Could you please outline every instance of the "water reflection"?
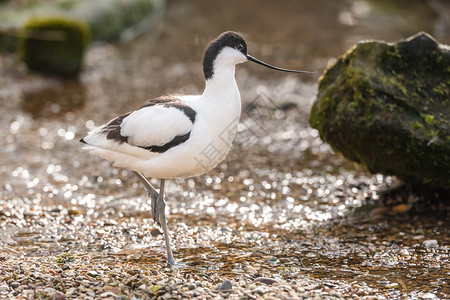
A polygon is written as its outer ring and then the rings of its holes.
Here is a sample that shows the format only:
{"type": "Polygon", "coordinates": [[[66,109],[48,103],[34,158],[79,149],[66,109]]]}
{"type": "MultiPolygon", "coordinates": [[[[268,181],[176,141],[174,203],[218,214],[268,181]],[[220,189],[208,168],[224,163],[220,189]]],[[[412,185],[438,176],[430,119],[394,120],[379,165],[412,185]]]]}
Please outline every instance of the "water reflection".
{"type": "MultiPolygon", "coordinates": [[[[28,89],[23,92],[23,97],[21,107],[22,110],[31,114],[35,118],[41,117],[44,118],[54,118],[69,113],[73,114],[83,106],[85,101],[85,90],[83,84],[77,80],[71,81],[52,81],[45,87],[28,89]]],[[[68,135],[73,137],[73,130],[69,130],[68,135]]],[[[60,132],[57,133],[61,136],[60,132]]]]}

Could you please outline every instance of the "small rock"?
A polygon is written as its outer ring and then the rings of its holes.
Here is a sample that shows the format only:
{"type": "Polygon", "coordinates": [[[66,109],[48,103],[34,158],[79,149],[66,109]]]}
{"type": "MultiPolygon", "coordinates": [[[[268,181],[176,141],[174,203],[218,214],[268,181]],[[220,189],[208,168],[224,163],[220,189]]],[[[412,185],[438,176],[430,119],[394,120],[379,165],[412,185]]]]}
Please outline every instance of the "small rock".
{"type": "Polygon", "coordinates": [[[427,240],[423,241],[422,245],[427,248],[436,248],[438,247],[438,243],[437,240],[427,240]]]}
{"type": "Polygon", "coordinates": [[[108,292],[104,292],[99,295],[100,298],[105,298],[110,297],[115,298],[117,295],[114,293],[110,291],[106,291],[108,292]]]}
{"type": "Polygon", "coordinates": [[[105,286],[100,290],[103,292],[110,292],[116,295],[120,294],[121,293],[121,289],[116,286],[108,285],[109,286],[105,286]]]}
{"type": "Polygon", "coordinates": [[[93,290],[89,290],[86,292],[86,296],[87,295],[91,297],[95,297],[95,292],[93,290]]]}
{"type": "Polygon", "coordinates": [[[34,290],[32,289],[24,289],[22,292],[26,299],[31,298],[31,295],[34,294],[34,290]]]}
{"type": "Polygon", "coordinates": [[[260,296],[264,295],[266,292],[267,291],[263,288],[267,288],[266,289],[268,288],[264,286],[260,286],[252,290],[252,293],[255,294],[256,294],[260,296]]]}
{"type": "Polygon", "coordinates": [[[229,280],[224,280],[220,286],[219,286],[218,290],[221,291],[231,291],[233,289],[232,284],[229,280]]]}
{"type": "Polygon", "coordinates": [[[50,295],[48,299],[53,300],[64,300],[66,299],[65,294],[59,291],[56,292],[50,295]]]}
{"type": "Polygon", "coordinates": [[[70,288],[66,290],[65,295],[68,296],[75,294],[76,290],[76,288],[70,288]]]}
{"type": "Polygon", "coordinates": [[[278,281],[272,278],[261,277],[257,277],[259,278],[254,279],[254,282],[260,282],[270,286],[271,285],[275,284],[273,283],[278,283],[278,281]]]}
{"type": "Polygon", "coordinates": [[[56,207],[50,210],[49,212],[52,213],[60,213],[62,210],[63,209],[62,206],[57,206],[59,207],[56,207]]]}
{"type": "Polygon", "coordinates": [[[68,209],[68,215],[80,215],[81,213],[76,207],[72,207],[74,208],[68,209]]]}
{"type": "Polygon", "coordinates": [[[12,282],[11,282],[10,286],[14,289],[18,288],[20,285],[20,283],[16,281],[12,282]]]}
{"type": "Polygon", "coordinates": [[[157,283],[157,284],[154,285],[150,287],[150,290],[154,292],[155,293],[157,293],[162,287],[162,285],[157,283]]]}
{"type": "Polygon", "coordinates": [[[437,299],[437,296],[435,294],[431,293],[426,293],[422,295],[421,294],[420,299],[437,299]]]}
{"type": "Polygon", "coordinates": [[[107,226],[114,226],[118,224],[118,222],[117,221],[112,219],[107,219],[109,220],[105,220],[104,225],[107,226]]]}
{"type": "Polygon", "coordinates": [[[151,230],[151,235],[154,237],[156,237],[163,234],[161,232],[159,229],[156,228],[151,230]]]}
{"type": "Polygon", "coordinates": [[[48,295],[52,295],[57,292],[56,291],[54,288],[48,287],[46,288],[42,291],[48,295]]]}
{"type": "Polygon", "coordinates": [[[160,297],[164,300],[166,300],[173,299],[173,295],[169,293],[166,293],[164,294],[160,297]]]}
{"type": "Polygon", "coordinates": [[[410,254],[408,250],[406,249],[401,249],[398,253],[399,255],[404,256],[410,256],[410,254]]]}
{"type": "Polygon", "coordinates": [[[4,285],[0,285],[0,292],[9,292],[9,286],[6,284],[2,284],[4,285]]]}
{"type": "Polygon", "coordinates": [[[95,271],[91,270],[87,272],[87,275],[93,277],[97,277],[99,274],[95,271]]]}

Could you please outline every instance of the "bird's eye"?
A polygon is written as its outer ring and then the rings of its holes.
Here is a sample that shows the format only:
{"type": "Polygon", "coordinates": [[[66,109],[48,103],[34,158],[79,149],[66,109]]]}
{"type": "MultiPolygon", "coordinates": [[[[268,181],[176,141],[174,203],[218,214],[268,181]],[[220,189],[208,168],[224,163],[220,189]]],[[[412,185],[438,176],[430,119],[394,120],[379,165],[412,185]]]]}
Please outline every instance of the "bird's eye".
{"type": "Polygon", "coordinates": [[[238,44],[237,46],[236,44],[236,49],[240,51],[244,48],[242,44],[238,44]]]}

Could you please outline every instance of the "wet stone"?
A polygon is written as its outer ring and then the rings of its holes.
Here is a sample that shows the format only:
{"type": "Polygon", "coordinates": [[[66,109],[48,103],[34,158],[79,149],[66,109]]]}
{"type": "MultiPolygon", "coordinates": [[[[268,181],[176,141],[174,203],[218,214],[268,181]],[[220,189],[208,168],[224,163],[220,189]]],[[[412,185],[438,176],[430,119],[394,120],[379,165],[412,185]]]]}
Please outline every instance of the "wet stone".
{"type": "Polygon", "coordinates": [[[62,300],[66,299],[66,297],[64,293],[58,291],[54,293],[49,296],[49,299],[52,300],[62,300]]]}
{"type": "Polygon", "coordinates": [[[104,292],[99,295],[99,297],[103,298],[112,297],[116,297],[116,294],[110,291],[106,292],[104,292]]]}
{"type": "Polygon", "coordinates": [[[260,277],[257,278],[253,281],[256,282],[260,282],[270,286],[271,285],[276,284],[274,283],[278,283],[278,281],[272,278],[260,277]]]}
{"type": "Polygon", "coordinates": [[[437,240],[427,240],[423,241],[422,245],[427,248],[436,248],[438,247],[438,243],[437,240]]]}
{"type": "Polygon", "coordinates": [[[224,280],[221,284],[218,289],[220,291],[229,291],[233,289],[233,287],[231,281],[227,280],[224,280]]]}
{"type": "Polygon", "coordinates": [[[88,277],[89,276],[94,277],[96,277],[100,275],[95,271],[91,271],[93,270],[87,272],[88,277]]]}
{"type": "Polygon", "coordinates": [[[56,292],[54,288],[49,287],[47,288],[46,288],[42,291],[48,295],[52,295],[56,292]]]}
{"type": "Polygon", "coordinates": [[[422,295],[421,294],[420,299],[428,300],[429,299],[436,299],[438,298],[435,294],[431,293],[426,293],[422,295]]]}
{"type": "Polygon", "coordinates": [[[398,253],[399,255],[404,256],[409,256],[410,254],[408,250],[406,249],[401,249],[398,253]]]}

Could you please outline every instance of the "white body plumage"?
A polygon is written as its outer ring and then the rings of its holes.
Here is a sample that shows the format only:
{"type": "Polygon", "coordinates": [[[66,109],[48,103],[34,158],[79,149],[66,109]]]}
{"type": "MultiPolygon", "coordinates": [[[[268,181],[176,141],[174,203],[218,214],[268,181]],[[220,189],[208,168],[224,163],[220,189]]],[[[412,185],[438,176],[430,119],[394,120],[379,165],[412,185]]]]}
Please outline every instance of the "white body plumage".
{"type": "Polygon", "coordinates": [[[114,166],[127,168],[144,174],[149,177],[164,179],[189,177],[204,173],[215,167],[226,157],[236,133],[241,110],[241,103],[239,91],[234,76],[236,64],[248,60],[241,52],[232,48],[228,47],[221,50],[214,61],[213,66],[214,76],[206,80],[206,86],[202,95],[196,96],[170,96],[173,102],[162,103],[141,107],[123,118],[120,124],[120,136],[127,138],[125,142],[119,139],[109,138],[107,134],[109,123],[98,128],[86,136],[83,140],[86,144],[83,148],[89,150],[91,154],[97,155],[112,162],[114,166]],[[151,146],[161,147],[168,144],[175,138],[189,133],[188,139],[163,152],[153,151],[143,148],[151,146]],[[184,112],[185,106],[193,110],[195,115],[194,121],[184,112]],[[180,101],[183,105],[180,110],[180,101]]]}

